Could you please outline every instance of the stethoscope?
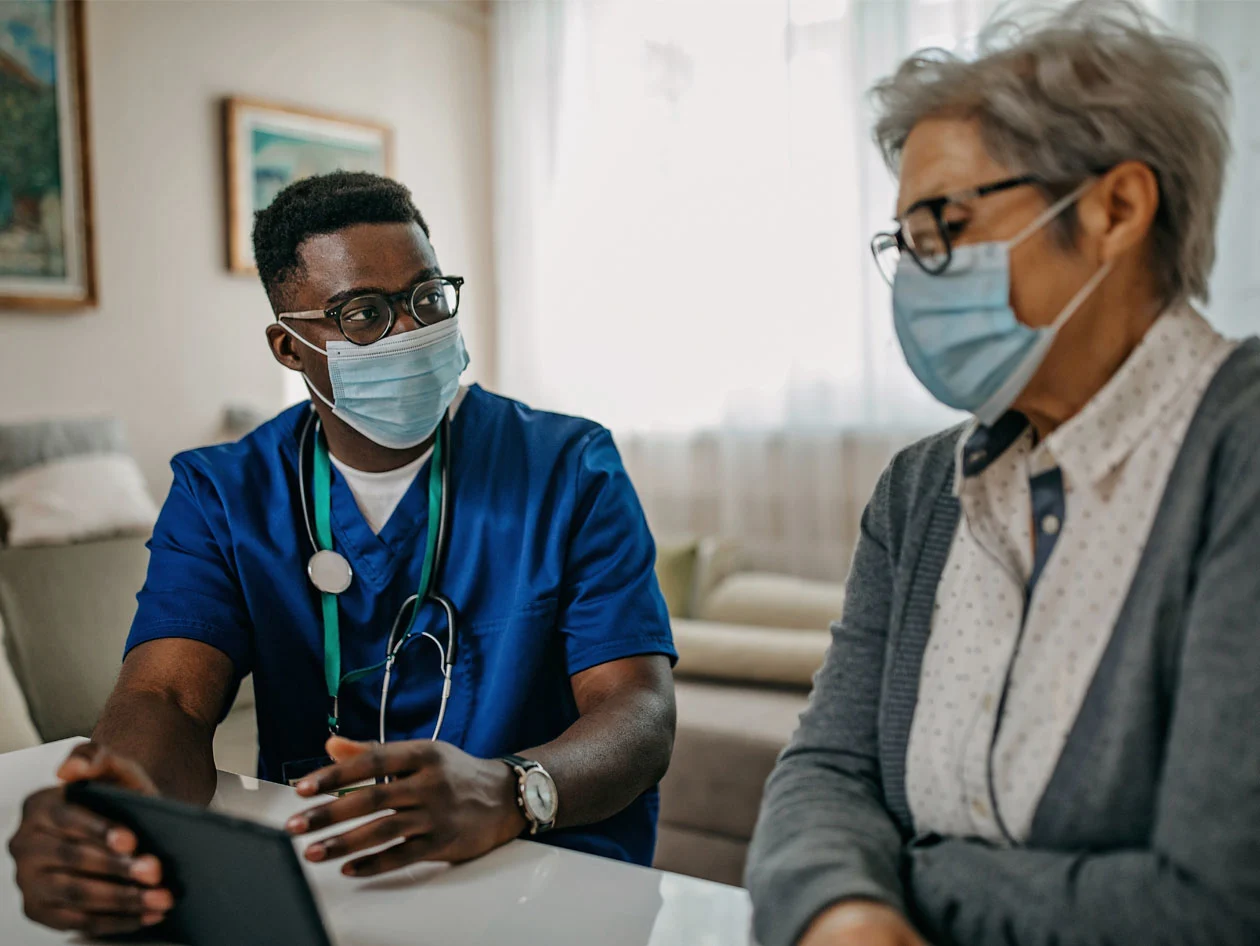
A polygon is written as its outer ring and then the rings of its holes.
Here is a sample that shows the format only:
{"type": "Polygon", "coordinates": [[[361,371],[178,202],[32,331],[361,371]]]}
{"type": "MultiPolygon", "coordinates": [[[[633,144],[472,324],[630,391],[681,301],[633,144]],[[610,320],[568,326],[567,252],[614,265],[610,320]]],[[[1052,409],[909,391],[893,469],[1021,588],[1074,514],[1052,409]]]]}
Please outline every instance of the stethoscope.
{"type": "Polygon", "coordinates": [[[385,659],[377,664],[342,675],[338,596],[352,585],[353,572],[348,559],[333,549],[330,516],[331,467],[327,445],[320,435],[320,424],[313,408],[305,423],[300,440],[298,474],[300,498],[307,534],[314,552],[307,564],[308,578],[321,595],[325,681],[331,707],[328,719],[329,734],[339,733],[339,689],[384,668],[379,715],[379,740],[385,742],[388,697],[393,667],[401,651],[412,641],[425,637],[437,646],[442,664],[443,684],[438,716],[431,739],[436,741],[441,731],[451,691],[457,643],[457,613],[449,599],[434,589],[446,556],[449,539],[450,483],[450,415],[444,416],[435,438],[428,485],[429,513],[424,561],[418,591],[406,599],[395,617],[387,643],[385,659]],[[446,645],[430,632],[413,632],[420,604],[428,600],[440,606],[446,617],[446,645]],[[316,433],[312,459],[312,491],[314,511],[314,529],[307,505],[303,469],[307,441],[313,427],[316,433]],[[410,605],[411,615],[404,632],[403,619],[410,605]]]}

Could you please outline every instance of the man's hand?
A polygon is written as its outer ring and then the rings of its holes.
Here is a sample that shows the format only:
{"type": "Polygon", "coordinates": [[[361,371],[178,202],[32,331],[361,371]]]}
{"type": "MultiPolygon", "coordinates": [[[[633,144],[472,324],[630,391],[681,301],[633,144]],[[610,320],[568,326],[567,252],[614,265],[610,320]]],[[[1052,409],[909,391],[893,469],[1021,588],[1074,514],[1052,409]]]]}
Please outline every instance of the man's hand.
{"type": "Polygon", "coordinates": [[[928,946],[901,914],[885,904],[866,900],[852,900],[840,903],[820,914],[799,942],[797,946],[928,946]]]}
{"type": "MultiPolygon", "coordinates": [[[[133,932],[161,921],[174,902],[170,891],[160,886],[162,873],[158,859],[150,855],[136,856],[137,839],[130,830],[112,823],[83,808],[67,803],[63,785],[31,794],[24,804],[21,824],[8,845],[17,867],[16,880],[24,899],[24,911],[31,920],[59,930],[76,930],[95,936],[133,932]]],[[[158,791],[141,767],[98,744],[86,743],[75,748],[56,774],[65,782],[91,780],[106,782],[154,796],[158,791]]]]}
{"type": "Polygon", "coordinates": [[[335,790],[363,780],[391,775],[392,781],[367,787],[294,816],[286,826],[292,834],[304,834],[389,809],[393,812],[346,832],[307,846],[305,858],[322,862],[400,840],[386,850],[347,862],[341,872],[355,876],[371,876],[421,861],[461,862],[476,858],[518,836],[528,826],[516,803],[517,779],[512,769],[500,761],[478,759],[446,743],[423,741],[364,744],[333,736],[325,747],[336,764],[309,774],[298,783],[296,791],[304,797],[335,790]]]}

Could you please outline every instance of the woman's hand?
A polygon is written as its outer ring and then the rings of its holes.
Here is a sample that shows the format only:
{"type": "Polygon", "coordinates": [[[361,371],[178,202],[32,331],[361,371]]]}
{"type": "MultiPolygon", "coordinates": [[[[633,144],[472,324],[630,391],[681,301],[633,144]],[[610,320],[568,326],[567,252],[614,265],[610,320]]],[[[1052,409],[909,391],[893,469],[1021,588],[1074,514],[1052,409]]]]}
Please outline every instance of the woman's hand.
{"type": "Polygon", "coordinates": [[[797,946],[928,946],[904,917],[887,904],[866,900],[849,900],[833,906],[818,916],[799,942],[797,946]]]}
{"type": "Polygon", "coordinates": [[[346,787],[362,780],[391,776],[389,783],[371,785],[294,816],[286,826],[292,834],[303,834],[383,811],[389,813],[336,836],[317,841],[306,848],[305,857],[312,861],[330,860],[401,840],[389,849],[347,862],[342,872],[354,876],[370,876],[422,861],[460,862],[476,858],[518,836],[528,825],[517,804],[517,777],[511,768],[501,761],[478,759],[447,743],[420,740],[370,745],[332,736],[325,747],[336,764],[305,776],[297,785],[298,794],[309,796],[346,787]]]}

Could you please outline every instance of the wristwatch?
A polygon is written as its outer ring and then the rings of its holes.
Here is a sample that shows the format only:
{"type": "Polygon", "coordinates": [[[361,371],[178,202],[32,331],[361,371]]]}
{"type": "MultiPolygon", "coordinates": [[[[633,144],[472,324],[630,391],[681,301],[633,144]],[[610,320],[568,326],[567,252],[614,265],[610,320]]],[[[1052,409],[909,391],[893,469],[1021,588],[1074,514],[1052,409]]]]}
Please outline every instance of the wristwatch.
{"type": "Polygon", "coordinates": [[[513,769],[517,776],[517,803],[530,825],[529,834],[533,836],[550,829],[554,826],[558,809],[558,797],[554,780],[541,764],[536,761],[508,754],[499,759],[513,769]]]}

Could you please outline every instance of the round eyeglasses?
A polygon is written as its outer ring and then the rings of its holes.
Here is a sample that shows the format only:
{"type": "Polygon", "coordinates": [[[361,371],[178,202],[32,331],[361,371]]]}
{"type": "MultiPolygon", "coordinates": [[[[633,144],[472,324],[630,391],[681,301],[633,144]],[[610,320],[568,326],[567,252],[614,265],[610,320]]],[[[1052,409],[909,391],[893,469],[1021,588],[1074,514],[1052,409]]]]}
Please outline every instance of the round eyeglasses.
{"type": "Polygon", "coordinates": [[[398,304],[402,303],[408,313],[422,326],[431,326],[454,317],[458,313],[463,278],[456,276],[443,276],[424,280],[401,292],[392,294],[370,293],[356,296],[327,309],[279,313],[276,318],[293,319],[334,319],[345,340],[360,346],[369,345],[387,336],[396,322],[398,304]]]}

